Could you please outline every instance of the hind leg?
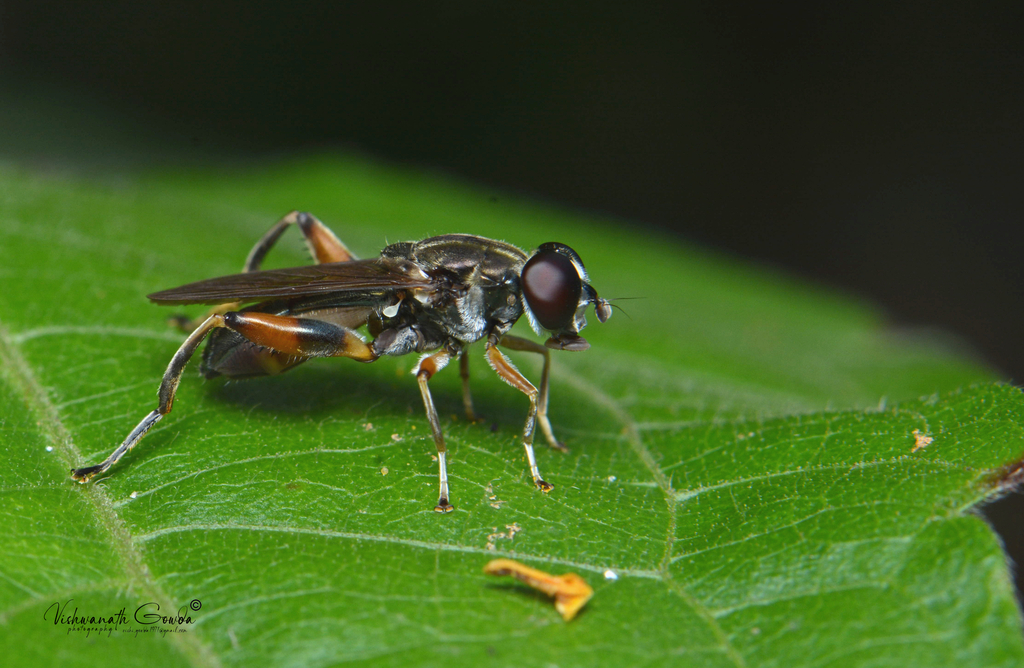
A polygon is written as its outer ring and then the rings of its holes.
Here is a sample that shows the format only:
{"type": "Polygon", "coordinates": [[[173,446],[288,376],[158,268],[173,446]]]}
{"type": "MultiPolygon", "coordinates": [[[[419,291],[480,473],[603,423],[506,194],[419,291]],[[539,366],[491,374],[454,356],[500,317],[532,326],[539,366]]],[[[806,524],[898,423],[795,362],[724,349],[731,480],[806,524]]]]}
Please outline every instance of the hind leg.
{"type": "MultiPolygon", "coordinates": [[[[252,248],[243,266],[242,273],[249,273],[259,270],[265,257],[287,229],[294,224],[302,233],[312,257],[317,264],[339,262],[346,262],[357,259],[332,231],[314,216],[306,212],[292,211],[275,224],[252,248]]],[[[236,309],[241,305],[237,302],[217,306],[200,318],[192,319],[182,314],[172,315],[169,319],[170,324],[187,333],[194,330],[211,315],[223,314],[236,309]]]]}
{"type": "Polygon", "coordinates": [[[250,252],[243,268],[243,273],[258,271],[266,255],[288,227],[292,225],[298,226],[305,239],[308,248],[316,264],[325,263],[346,262],[357,259],[329,228],[315,217],[306,212],[292,211],[275,224],[257,243],[250,252]]]}
{"type": "Polygon", "coordinates": [[[120,446],[113,451],[108,458],[98,465],[71,470],[71,477],[83,484],[97,474],[106,471],[137,443],[165,415],[171,411],[176,391],[185,367],[197,348],[210,333],[220,328],[225,328],[236,332],[255,344],[267,347],[284,354],[305,357],[348,357],[364,362],[372,362],[378,357],[369,346],[351,329],[328,322],[294,317],[237,311],[209,316],[186,340],[172,358],[163,377],[158,393],[159,405],[136,426],[120,446]]]}

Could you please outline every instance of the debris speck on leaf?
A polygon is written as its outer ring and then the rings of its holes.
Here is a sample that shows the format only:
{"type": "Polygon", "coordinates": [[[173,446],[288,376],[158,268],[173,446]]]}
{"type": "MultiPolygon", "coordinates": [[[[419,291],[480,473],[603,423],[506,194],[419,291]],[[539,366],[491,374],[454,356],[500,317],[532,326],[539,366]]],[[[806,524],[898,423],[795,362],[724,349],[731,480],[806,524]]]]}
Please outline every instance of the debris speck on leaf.
{"type": "Polygon", "coordinates": [[[617,573],[610,569],[606,569],[603,574],[606,580],[612,581],[616,581],[619,577],[617,573]]]}
{"type": "Polygon", "coordinates": [[[389,470],[386,466],[381,468],[380,473],[381,471],[382,476],[387,476],[389,472],[389,470]]]}
{"type": "Polygon", "coordinates": [[[485,487],[484,491],[491,507],[497,509],[501,508],[502,504],[506,503],[506,501],[497,499],[496,495],[491,484],[489,484],[485,487]]]}
{"type": "Polygon", "coordinates": [[[500,540],[512,540],[518,532],[522,531],[522,528],[517,522],[510,525],[504,525],[508,532],[499,532],[496,527],[492,527],[493,533],[488,535],[486,549],[493,550],[495,541],[500,540]]]}
{"type": "Polygon", "coordinates": [[[926,447],[934,441],[934,438],[921,432],[920,430],[916,429],[911,432],[915,438],[915,444],[911,451],[913,453],[926,447]]]}
{"type": "Polygon", "coordinates": [[[556,576],[530,567],[510,559],[496,559],[488,563],[484,569],[485,573],[497,576],[511,576],[555,599],[555,606],[565,621],[571,621],[593,595],[593,589],[576,573],[568,573],[556,576]]]}

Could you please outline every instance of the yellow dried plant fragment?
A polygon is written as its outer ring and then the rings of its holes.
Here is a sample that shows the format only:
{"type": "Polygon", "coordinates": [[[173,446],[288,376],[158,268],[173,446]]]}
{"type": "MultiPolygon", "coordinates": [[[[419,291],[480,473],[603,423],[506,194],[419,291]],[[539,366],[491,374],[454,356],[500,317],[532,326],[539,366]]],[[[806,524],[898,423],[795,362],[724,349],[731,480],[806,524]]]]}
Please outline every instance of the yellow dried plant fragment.
{"type": "Polygon", "coordinates": [[[502,576],[509,575],[554,598],[556,608],[566,621],[571,621],[593,595],[593,590],[582,577],[574,573],[568,573],[556,576],[530,567],[510,559],[496,559],[489,562],[484,568],[484,572],[491,575],[502,576]]]}

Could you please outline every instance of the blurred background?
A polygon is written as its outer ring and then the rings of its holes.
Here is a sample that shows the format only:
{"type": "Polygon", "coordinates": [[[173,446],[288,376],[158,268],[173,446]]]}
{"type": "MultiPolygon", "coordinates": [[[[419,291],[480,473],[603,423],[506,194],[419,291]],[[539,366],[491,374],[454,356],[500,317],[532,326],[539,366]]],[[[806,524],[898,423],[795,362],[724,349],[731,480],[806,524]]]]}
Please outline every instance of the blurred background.
{"type": "MultiPolygon", "coordinates": [[[[298,6],[258,2],[1,0],[0,25],[0,149],[26,156],[49,149],[76,152],[90,161],[103,160],[104,137],[75,129],[87,107],[117,114],[129,132],[137,132],[139,156],[207,153],[241,158],[337,147],[449,173],[501,192],[512,191],[622,218],[625,224],[668,230],[683,240],[788,272],[878,304],[895,326],[950,331],[1009,380],[1024,383],[1024,264],[1024,2],[830,3],[784,6],[773,3],[494,3],[309,3],[298,6]],[[32,130],[38,108],[55,114],[64,131],[32,130]],[[145,141],[156,141],[164,152],[147,152],[145,141]]],[[[1016,493],[985,510],[1018,562],[1024,557],[1024,496],[1016,493]]]]}

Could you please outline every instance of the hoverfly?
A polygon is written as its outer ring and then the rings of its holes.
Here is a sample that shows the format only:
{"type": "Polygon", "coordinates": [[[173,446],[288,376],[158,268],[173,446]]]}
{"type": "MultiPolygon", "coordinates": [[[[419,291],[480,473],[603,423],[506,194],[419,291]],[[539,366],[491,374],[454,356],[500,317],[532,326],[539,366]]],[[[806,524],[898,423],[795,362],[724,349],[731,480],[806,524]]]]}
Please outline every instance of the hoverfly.
{"type": "Polygon", "coordinates": [[[504,242],[466,234],[451,234],[388,245],[376,259],[357,259],[327,226],[308,213],[294,211],[278,221],[252,249],[240,274],[206,280],[148,295],[157,304],[217,304],[208,315],[182,328],[192,331],[170,361],[158,391],[159,404],[101,464],[72,470],[72,478],[83,483],[110,468],[170,411],[185,366],[204,339],[209,339],[199,368],[205,377],[240,378],[278,374],[314,357],[347,357],[368,364],[386,355],[423,354],[412,372],[416,376],[438,453],[440,493],[435,512],[450,513],[445,441],[427,382],[454,358],[459,356],[465,411],[475,421],[469,387],[467,345],[485,338],[485,358],[501,379],[528,396],[530,404],[522,439],[534,484],[545,493],[553,488],[539,473],[532,445],[537,422],[551,447],[564,450],[553,434],[547,414],[550,349],[582,351],[590,346],[578,333],[586,326],[585,309],[592,303],[601,323],[611,316],[611,304],[597,295],[576,252],[562,243],[544,243],[532,255],[504,242]],[[303,267],[260,271],[263,259],[286,229],[297,225],[317,264],[303,267]],[[539,391],[498,348],[543,354],[544,362],[539,391]],[[524,312],[536,334],[551,333],[544,345],[507,333],[524,312]],[[354,330],[364,325],[373,340],[367,341],[354,330]]]}

